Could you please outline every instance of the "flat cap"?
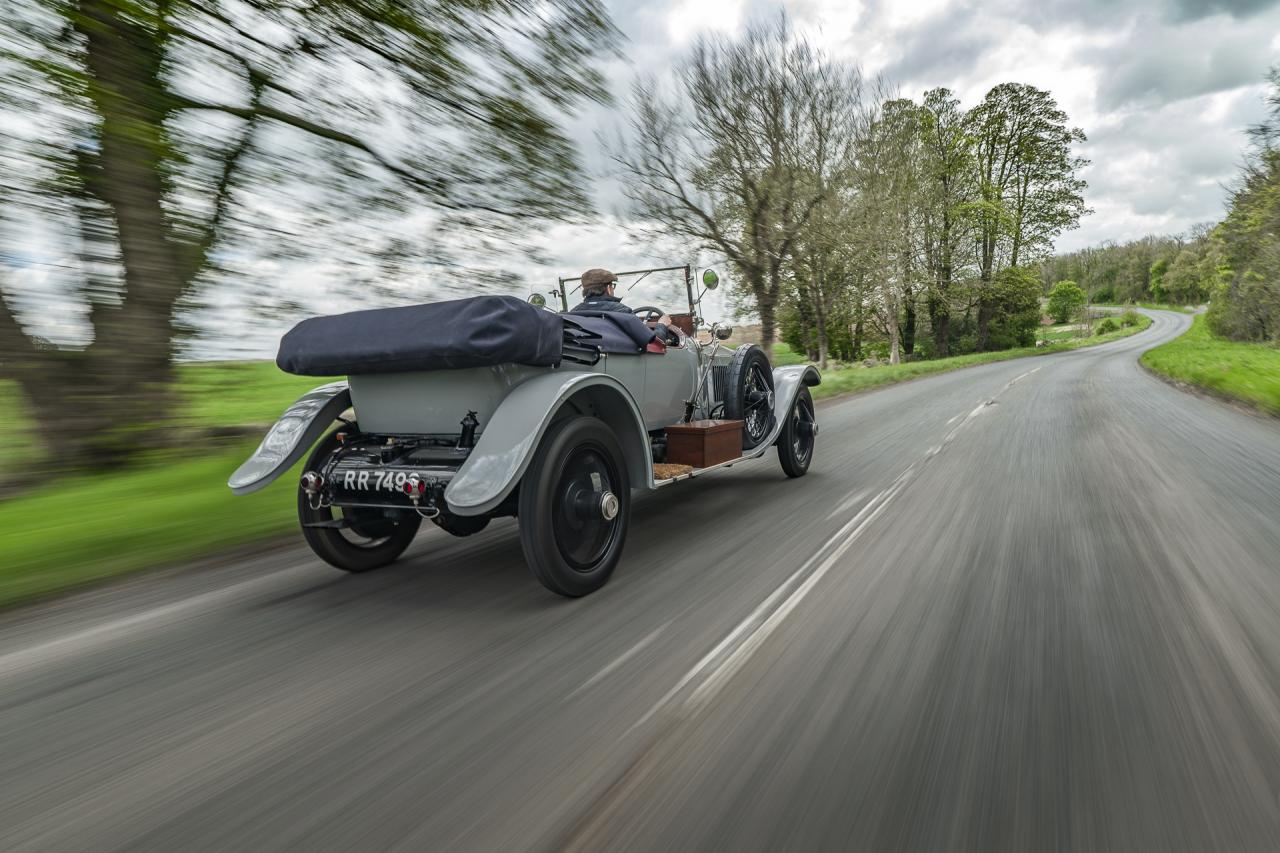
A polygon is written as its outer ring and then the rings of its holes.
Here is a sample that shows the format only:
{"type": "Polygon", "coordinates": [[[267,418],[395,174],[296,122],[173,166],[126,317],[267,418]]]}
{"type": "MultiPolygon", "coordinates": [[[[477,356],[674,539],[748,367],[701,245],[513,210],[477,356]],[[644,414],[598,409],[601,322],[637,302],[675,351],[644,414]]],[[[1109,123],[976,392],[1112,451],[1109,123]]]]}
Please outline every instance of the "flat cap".
{"type": "Polygon", "coordinates": [[[617,276],[609,270],[601,268],[594,268],[588,270],[581,275],[581,284],[583,288],[598,287],[606,286],[617,281],[617,276]]]}

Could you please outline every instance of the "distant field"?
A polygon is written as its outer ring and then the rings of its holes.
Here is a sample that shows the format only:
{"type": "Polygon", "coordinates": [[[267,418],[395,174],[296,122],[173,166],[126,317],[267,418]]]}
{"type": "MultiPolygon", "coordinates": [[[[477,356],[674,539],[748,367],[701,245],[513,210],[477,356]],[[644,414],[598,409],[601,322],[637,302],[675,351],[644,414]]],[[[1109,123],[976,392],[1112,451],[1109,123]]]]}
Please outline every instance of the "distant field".
{"type": "MultiPolygon", "coordinates": [[[[263,492],[243,498],[231,495],[225,480],[256,446],[256,440],[241,440],[192,447],[189,455],[168,452],[151,455],[135,469],[90,477],[64,478],[0,503],[0,605],[28,600],[131,571],[174,564],[274,536],[296,534],[295,503],[296,473],[284,476],[263,492]]],[[[187,365],[179,368],[180,389],[186,400],[178,415],[183,424],[195,427],[267,425],[298,395],[326,380],[285,375],[268,362],[187,365]]],[[[829,370],[815,392],[817,398],[852,392],[981,363],[1056,352],[1115,339],[1139,330],[1135,328],[1104,336],[1074,340],[1044,348],[969,355],[943,360],[829,370]]],[[[0,397],[9,412],[0,461],[16,466],[33,464],[38,454],[29,429],[21,429],[21,408],[12,389],[0,385],[0,397]]],[[[775,364],[804,363],[804,357],[779,344],[775,349],[775,364]]]]}
{"type": "MultiPolygon", "coordinates": [[[[177,368],[178,392],[183,401],[176,414],[179,423],[188,427],[232,427],[272,423],[285,407],[304,392],[329,380],[321,378],[293,376],[282,372],[270,361],[255,362],[225,362],[184,364],[177,368]]],[[[0,478],[39,463],[42,451],[21,396],[13,383],[3,382],[0,386],[0,407],[6,415],[0,422],[0,478]]]]}
{"type": "Polygon", "coordinates": [[[1247,404],[1274,415],[1280,415],[1280,348],[1267,345],[1228,341],[1212,334],[1206,325],[1204,315],[1198,315],[1193,320],[1191,328],[1186,334],[1143,355],[1141,362],[1156,372],[1247,404]]]}
{"type": "MultiPolygon", "coordinates": [[[[1051,354],[1105,343],[1137,333],[1149,327],[1152,321],[1143,314],[1138,325],[1106,334],[1087,337],[1068,336],[1041,347],[1032,347],[984,353],[974,353],[942,359],[905,362],[897,365],[883,364],[871,367],[849,366],[824,372],[822,384],[813,389],[814,397],[820,398],[860,391],[934,374],[997,361],[1051,354]]],[[[775,348],[775,364],[802,363],[807,360],[783,344],[777,344],[775,348]]]]}

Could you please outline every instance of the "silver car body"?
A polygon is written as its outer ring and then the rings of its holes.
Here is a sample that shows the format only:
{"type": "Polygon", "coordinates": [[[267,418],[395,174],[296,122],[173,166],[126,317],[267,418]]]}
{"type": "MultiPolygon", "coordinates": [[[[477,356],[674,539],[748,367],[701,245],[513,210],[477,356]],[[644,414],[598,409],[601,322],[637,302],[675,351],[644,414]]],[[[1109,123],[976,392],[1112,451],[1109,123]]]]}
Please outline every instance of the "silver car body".
{"type": "MultiPolygon", "coordinates": [[[[426,372],[352,376],[348,380],[318,387],[295,402],[275,424],[253,455],[231,477],[228,484],[237,495],[261,490],[295,464],[342,412],[352,407],[362,432],[389,435],[456,434],[460,416],[472,410],[480,422],[475,447],[448,483],[444,495],[450,511],[459,516],[483,515],[495,508],[517,486],[550,423],[567,407],[599,417],[610,426],[622,446],[632,487],[654,489],[675,480],[654,480],[649,433],[685,420],[686,400],[697,400],[693,418],[709,417],[718,400],[709,366],[724,367],[733,351],[708,346],[706,350],[689,338],[659,354],[603,355],[596,365],[563,364],[553,368],[506,365],[426,372]]],[[[820,383],[820,375],[810,364],[774,368],[774,425],[770,436],[740,458],[758,457],[774,444],[801,387],[820,383]]]]}

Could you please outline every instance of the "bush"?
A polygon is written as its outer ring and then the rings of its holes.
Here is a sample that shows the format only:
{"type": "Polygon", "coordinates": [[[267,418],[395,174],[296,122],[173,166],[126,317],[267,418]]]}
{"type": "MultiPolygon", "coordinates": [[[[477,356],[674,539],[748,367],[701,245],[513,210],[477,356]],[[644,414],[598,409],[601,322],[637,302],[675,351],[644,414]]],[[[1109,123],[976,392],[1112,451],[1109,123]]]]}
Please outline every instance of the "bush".
{"type": "Polygon", "coordinates": [[[1114,318],[1108,317],[1099,322],[1094,334],[1101,335],[1117,331],[1121,327],[1114,318]]]}
{"type": "Polygon", "coordinates": [[[1057,283],[1049,293],[1048,304],[1048,312],[1057,324],[1065,323],[1072,319],[1086,303],[1087,298],[1085,292],[1073,281],[1065,280],[1057,283]]]}
{"type": "Polygon", "coordinates": [[[1135,311],[1131,309],[1125,311],[1119,318],[1120,324],[1124,327],[1132,327],[1140,324],[1141,320],[1141,316],[1135,311]]]}

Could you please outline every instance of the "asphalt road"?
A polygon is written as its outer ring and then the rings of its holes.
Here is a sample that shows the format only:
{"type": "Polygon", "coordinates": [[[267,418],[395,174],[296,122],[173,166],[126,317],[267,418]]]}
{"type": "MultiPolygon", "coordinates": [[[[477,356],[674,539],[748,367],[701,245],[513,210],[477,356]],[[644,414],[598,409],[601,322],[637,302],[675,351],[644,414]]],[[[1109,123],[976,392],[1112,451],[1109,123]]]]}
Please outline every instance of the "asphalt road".
{"type": "Polygon", "coordinates": [[[546,594],[525,571],[511,521],[467,540],[427,532],[400,564],[366,576],[342,576],[295,547],[271,550],[220,567],[144,578],[0,618],[0,850],[727,850],[1280,850],[1280,425],[1174,389],[1140,371],[1138,352],[1181,332],[1190,318],[1157,311],[1154,326],[1136,337],[1093,349],[968,369],[821,406],[818,458],[807,478],[785,480],[773,456],[651,495],[638,504],[623,565],[604,591],[574,602],[546,594]]]}

